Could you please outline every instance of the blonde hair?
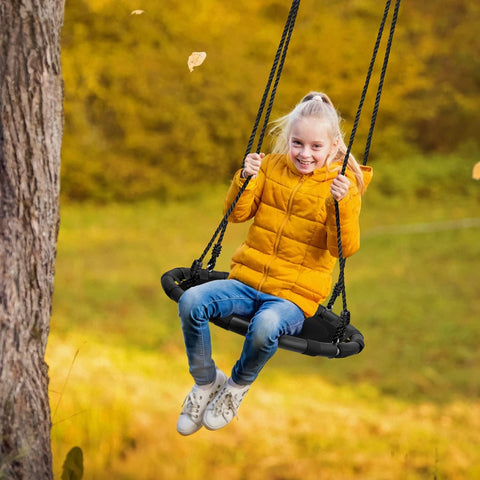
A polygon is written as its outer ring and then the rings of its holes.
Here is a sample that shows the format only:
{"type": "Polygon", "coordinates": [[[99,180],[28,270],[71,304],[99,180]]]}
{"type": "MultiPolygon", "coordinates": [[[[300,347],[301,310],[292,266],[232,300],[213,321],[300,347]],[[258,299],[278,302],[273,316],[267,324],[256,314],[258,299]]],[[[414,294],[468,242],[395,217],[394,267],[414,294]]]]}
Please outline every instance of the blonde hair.
{"type": "MultiPolygon", "coordinates": [[[[336,155],[329,156],[327,159],[327,169],[334,163],[342,164],[346,155],[347,149],[340,127],[341,118],[334,106],[331,100],[325,93],[317,92],[310,92],[300,101],[290,113],[280,118],[273,122],[273,127],[270,133],[273,137],[273,153],[287,154],[289,152],[292,127],[300,118],[309,118],[313,117],[325,122],[331,136],[332,140],[338,140],[338,149],[336,155]]],[[[365,189],[363,178],[363,174],[359,165],[353,155],[349,154],[347,166],[355,175],[357,186],[360,192],[363,193],[365,189]]]]}

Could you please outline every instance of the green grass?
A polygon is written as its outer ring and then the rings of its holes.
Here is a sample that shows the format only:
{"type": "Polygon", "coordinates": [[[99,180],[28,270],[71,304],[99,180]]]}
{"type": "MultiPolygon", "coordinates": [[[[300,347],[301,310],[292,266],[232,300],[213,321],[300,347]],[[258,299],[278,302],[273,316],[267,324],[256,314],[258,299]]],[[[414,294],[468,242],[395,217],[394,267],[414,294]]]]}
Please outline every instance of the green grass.
{"type": "MultiPolygon", "coordinates": [[[[280,350],[265,369],[241,410],[241,421],[217,433],[202,432],[186,440],[174,432],[181,401],[191,385],[175,305],[161,292],[160,274],[173,267],[190,265],[202,252],[219,221],[225,189],[223,185],[190,202],[163,204],[151,202],[127,205],[63,205],[52,322],[47,359],[51,367],[51,404],[55,413],[52,440],[57,473],[68,450],[78,444],[85,452],[86,479],[152,479],[209,478],[336,479],[447,479],[480,478],[477,447],[480,438],[479,365],[480,272],[479,225],[474,223],[465,229],[450,222],[478,216],[478,200],[459,195],[410,198],[367,195],[362,216],[362,250],[347,261],[347,296],[353,322],[365,334],[367,347],[360,355],[342,360],[314,358],[280,350]]],[[[241,337],[212,326],[216,360],[227,372],[241,349],[241,337]]],[[[245,234],[246,225],[230,226],[217,269],[228,270],[230,256],[245,234]]]]}

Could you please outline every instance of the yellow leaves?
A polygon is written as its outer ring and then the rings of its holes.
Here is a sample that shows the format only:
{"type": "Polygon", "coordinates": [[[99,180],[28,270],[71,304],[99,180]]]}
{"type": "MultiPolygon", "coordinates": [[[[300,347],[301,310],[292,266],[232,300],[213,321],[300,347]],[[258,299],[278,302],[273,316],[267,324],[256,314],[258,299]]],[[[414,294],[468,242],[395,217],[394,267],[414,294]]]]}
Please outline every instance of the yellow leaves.
{"type": "Polygon", "coordinates": [[[480,162],[477,162],[474,166],[472,175],[473,179],[478,180],[480,180],[480,162]]]}
{"type": "MultiPolygon", "coordinates": [[[[242,8],[231,8],[234,3],[205,0],[192,15],[191,2],[120,2],[113,0],[86,0],[81,2],[67,2],[62,48],[66,121],[63,146],[63,195],[76,198],[80,195],[133,196],[133,192],[153,192],[192,184],[192,178],[203,178],[203,169],[213,165],[215,156],[228,156],[229,160],[222,163],[218,178],[229,182],[230,172],[238,166],[236,156],[227,155],[229,151],[243,151],[246,132],[250,132],[252,119],[246,108],[255,109],[266,81],[272,55],[279,40],[286,7],[274,12],[270,7],[282,2],[242,2],[242,8]],[[182,158],[189,159],[194,155],[202,160],[182,166],[189,174],[167,181],[165,176],[152,174],[157,168],[162,172],[172,159],[156,155],[159,150],[168,150],[173,137],[180,147],[182,158]],[[172,112],[180,110],[196,137],[194,146],[186,144],[172,112]],[[99,149],[118,159],[121,166],[113,171],[104,167],[108,162],[99,149]],[[234,117],[235,127],[221,120],[234,117]],[[238,115],[239,101],[245,108],[244,114],[238,115]],[[201,64],[195,56],[208,54],[201,64]],[[201,77],[212,72],[207,81],[201,77]]],[[[470,183],[478,141],[480,97],[474,74],[474,42],[453,42],[452,38],[434,36],[435,27],[449,25],[449,17],[437,9],[432,11],[406,4],[393,47],[387,76],[390,80],[383,93],[374,139],[371,161],[377,156],[391,160],[411,156],[413,152],[454,152],[459,145],[465,153],[463,180],[479,195],[480,179],[470,183]]],[[[304,27],[295,27],[294,37],[302,49],[287,56],[286,69],[294,68],[294,73],[282,75],[283,94],[277,96],[274,116],[290,109],[313,83],[328,92],[346,121],[344,127],[349,131],[368,66],[361,52],[370,52],[379,20],[376,15],[355,16],[355,11],[372,12],[375,0],[357,0],[350,2],[328,2],[331,8],[311,9],[308,5],[300,16],[308,20],[304,27]],[[310,41],[316,31],[320,43],[326,39],[332,47],[322,62],[311,62],[318,53],[318,42],[310,41]],[[323,68],[326,61],[329,65],[327,78],[323,68]]],[[[368,132],[368,110],[375,100],[372,88],[359,129],[354,154],[359,155],[368,132]]],[[[479,10],[474,1],[464,4],[469,13],[456,27],[474,40],[473,14],[479,10]]],[[[428,185],[428,192],[441,188],[428,185]]]]}
{"type": "Polygon", "coordinates": [[[202,64],[207,56],[206,52],[194,52],[189,56],[188,61],[188,66],[191,73],[194,69],[194,68],[202,64]]]}

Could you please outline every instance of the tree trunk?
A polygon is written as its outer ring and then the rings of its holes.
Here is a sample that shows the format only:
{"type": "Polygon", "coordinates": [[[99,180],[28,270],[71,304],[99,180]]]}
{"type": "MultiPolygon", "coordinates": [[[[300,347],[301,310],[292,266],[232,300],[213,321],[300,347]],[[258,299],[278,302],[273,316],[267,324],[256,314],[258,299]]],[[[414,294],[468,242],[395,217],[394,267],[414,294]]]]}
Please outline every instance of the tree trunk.
{"type": "Polygon", "coordinates": [[[63,114],[63,89],[60,58],[60,31],[63,20],[64,0],[0,0],[0,278],[0,478],[11,479],[40,480],[53,478],[50,438],[51,419],[48,397],[48,368],[44,360],[51,310],[57,235],[59,223],[59,177],[63,114]]]}

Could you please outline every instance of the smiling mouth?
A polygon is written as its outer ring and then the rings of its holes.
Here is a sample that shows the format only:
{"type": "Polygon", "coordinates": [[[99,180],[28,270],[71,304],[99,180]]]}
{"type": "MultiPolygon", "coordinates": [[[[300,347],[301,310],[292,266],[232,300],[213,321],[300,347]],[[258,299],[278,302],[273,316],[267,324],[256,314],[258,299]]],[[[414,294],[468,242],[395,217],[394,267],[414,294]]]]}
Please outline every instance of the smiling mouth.
{"type": "Polygon", "coordinates": [[[306,166],[310,165],[314,163],[313,161],[304,161],[297,158],[297,161],[302,165],[306,166]]]}

